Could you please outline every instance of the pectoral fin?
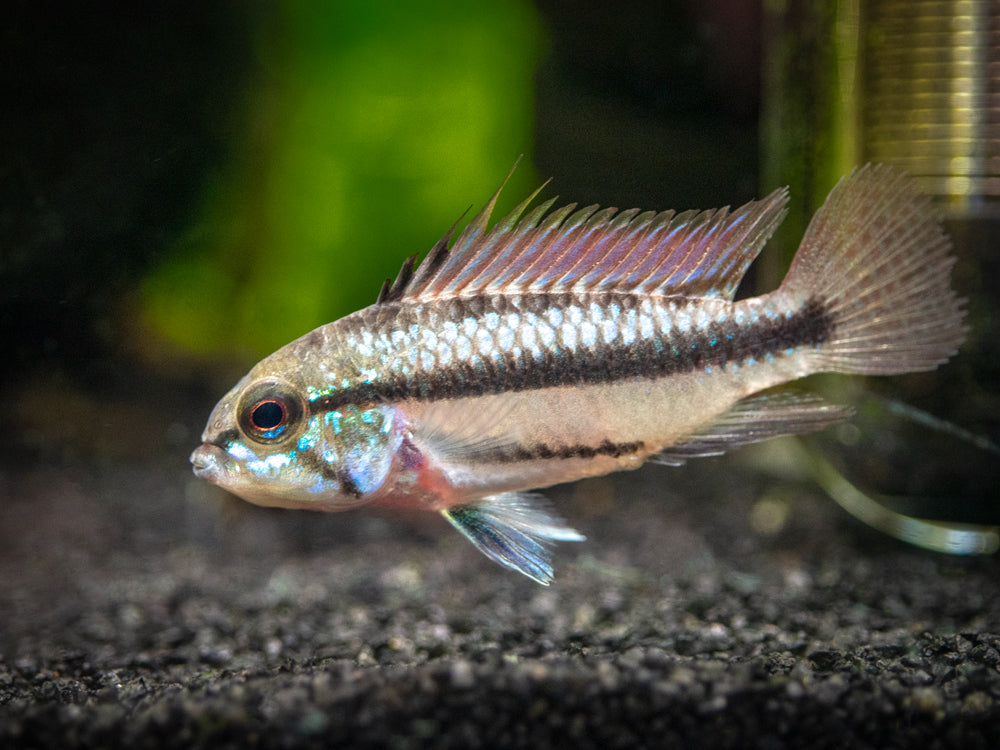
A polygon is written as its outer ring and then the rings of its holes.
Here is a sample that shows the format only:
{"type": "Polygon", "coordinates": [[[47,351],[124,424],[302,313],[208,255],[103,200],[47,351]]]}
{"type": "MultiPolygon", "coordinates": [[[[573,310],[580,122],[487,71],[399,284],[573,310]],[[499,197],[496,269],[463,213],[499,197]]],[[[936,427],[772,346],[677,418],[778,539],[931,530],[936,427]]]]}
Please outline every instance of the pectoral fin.
{"type": "Polygon", "coordinates": [[[487,460],[498,452],[518,446],[521,442],[519,426],[510,419],[511,403],[509,399],[485,399],[485,404],[474,410],[460,403],[445,400],[434,403],[421,414],[418,428],[414,435],[415,442],[441,462],[463,464],[487,460]]]}
{"type": "Polygon", "coordinates": [[[560,518],[551,515],[538,504],[538,496],[526,493],[504,493],[442,511],[443,515],[487,557],[526,576],[543,585],[551,583],[553,575],[549,545],[556,541],[583,541],[585,537],[566,525],[560,518]]]}

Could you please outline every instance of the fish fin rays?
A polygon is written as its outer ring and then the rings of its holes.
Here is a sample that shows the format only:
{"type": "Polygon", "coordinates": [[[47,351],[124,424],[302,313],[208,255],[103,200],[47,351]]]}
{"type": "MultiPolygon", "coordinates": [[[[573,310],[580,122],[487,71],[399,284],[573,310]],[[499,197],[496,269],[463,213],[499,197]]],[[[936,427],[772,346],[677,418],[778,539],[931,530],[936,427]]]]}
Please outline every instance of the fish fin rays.
{"type": "Polygon", "coordinates": [[[505,399],[492,399],[485,407],[473,410],[448,400],[432,402],[421,414],[414,437],[419,446],[430,451],[438,462],[449,464],[460,464],[489,458],[496,453],[520,444],[520,435],[515,424],[506,429],[497,427],[511,420],[506,419],[512,402],[505,399]]]}
{"type": "Polygon", "coordinates": [[[405,259],[395,280],[386,279],[376,300],[376,304],[398,301],[408,294],[411,289],[420,287],[428,276],[432,275],[448,256],[449,250],[449,244],[456,228],[462,217],[461,216],[442,238],[435,244],[421,263],[417,266],[417,254],[412,254],[405,259]]]}
{"type": "Polygon", "coordinates": [[[378,301],[426,301],[451,296],[609,291],[666,296],[714,297],[731,300],[745,272],[784,217],[788,196],[785,188],[731,211],[727,208],[679,213],[627,210],[589,206],[579,209],[573,203],[551,211],[555,197],[528,211],[528,206],[544,185],[491,228],[487,226],[499,193],[499,189],[449,247],[450,231],[418,266],[408,258],[395,282],[384,286],[378,301]]]}
{"type": "Polygon", "coordinates": [[[563,520],[550,514],[537,495],[529,493],[503,493],[444,510],[441,514],[491,560],[521,573],[542,585],[549,585],[553,578],[550,545],[558,541],[584,541],[585,537],[566,525],[563,520]]]}
{"type": "Polygon", "coordinates": [[[780,436],[814,432],[849,419],[854,412],[850,407],[830,404],[815,395],[792,391],[774,391],[755,395],[741,400],[706,427],[660,452],[652,460],[658,464],[679,465],[691,458],[718,455],[735,448],[780,436]]]}
{"type": "Polygon", "coordinates": [[[955,258],[932,201],[908,175],[884,165],[866,165],[841,180],[812,219],[788,273],[776,295],[783,296],[794,305],[812,299],[818,300],[833,324],[833,336],[813,353],[814,370],[859,374],[895,374],[933,369],[954,355],[966,334],[964,303],[950,287],[950,277],[955,258]]]}

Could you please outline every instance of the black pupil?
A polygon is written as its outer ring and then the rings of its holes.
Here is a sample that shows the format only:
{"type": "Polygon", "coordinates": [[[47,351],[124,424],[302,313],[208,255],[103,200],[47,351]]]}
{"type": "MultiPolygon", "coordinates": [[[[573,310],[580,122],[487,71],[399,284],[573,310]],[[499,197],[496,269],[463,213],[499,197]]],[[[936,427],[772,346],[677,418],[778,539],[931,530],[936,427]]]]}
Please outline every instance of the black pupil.
{"type": "Polygon", "coordinates": [[[251,416],[251,422],[254,427],[261,430],[271,430],[281,425],[285,418],[285,409],[283,405],[273,400],[266,400],[258,404],[253,410],[251,416]]]}

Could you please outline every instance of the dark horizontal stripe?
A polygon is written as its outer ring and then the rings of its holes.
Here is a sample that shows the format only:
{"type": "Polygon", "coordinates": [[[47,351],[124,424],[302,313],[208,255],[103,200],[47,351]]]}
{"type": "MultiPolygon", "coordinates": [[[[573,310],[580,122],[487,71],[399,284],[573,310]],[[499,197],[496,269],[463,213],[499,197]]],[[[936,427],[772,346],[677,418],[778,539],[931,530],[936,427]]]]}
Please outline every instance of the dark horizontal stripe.
{"type": "MultiPolygon", "coordinates": [[[[538,360],[499,349],[492,358],[480,357],[477,363],[459,362],[427,372],[417,372],[408,377],[390,371],[374,381],[354,384],[317,399],[309,405],[314,414],[344,405],[413,399],[430,401],[506,393],[562,386],[597,384],[640,378],[656,378],[742,363],[805,346],[817,345],[831,337],[834,323],[819,299],[812,299],[791,316],[762,317],[753,322],[740,324],[731,319],[686,333],[674,332],[667,337],[638,338],[630,344],[611,343],[568,350],[562,347],[545,349],[538,360]]],[[[522,298],[523,305],[516,310],[497,310],[494,301],[486,299],[452,300],[445,317],[457,321],[470,315],[478,317],[488,312],[544,312],[540,300],[547,300],[546,306],[564,306],[568,301],[540,295],[522,298]]],[[[637,297],[623,294],[618,301],[624,311],[637,306],[637,297]]]]}
{"type": "Polygon", "coordinates": [[[596,446],[582,445],[582,444],[555,446],[540,444],[497,449],[476,454],[471,460],[476,463],[486,463],[490,462],[507,463],[535,460],[585,458],[593,458],[597,456],[609,456],[617,458],[626,455],[632,455],[641,451],[646,447],[642,441],[615,443],[605,440],[596,446]]]}

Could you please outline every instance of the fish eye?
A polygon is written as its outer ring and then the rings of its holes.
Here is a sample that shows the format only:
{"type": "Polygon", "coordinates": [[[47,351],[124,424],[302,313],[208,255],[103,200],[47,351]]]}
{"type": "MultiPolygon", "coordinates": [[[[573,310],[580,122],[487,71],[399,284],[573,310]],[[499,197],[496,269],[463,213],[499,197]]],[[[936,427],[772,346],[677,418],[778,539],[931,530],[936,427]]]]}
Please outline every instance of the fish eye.
{"type": "Polygon", "coordinates": [[[274,399],[267,399],[258,402],[251,409],[249,417],[250,423],[255,430],[265,431],[280,429],[287,420],[287,407],[283,401],[274,399]]]}
{"type": "Polygon", "coordinates": [[[290,385],[281,381],[267,380],[254,385],[245,392],[238,411],[239,425],[244,434],[257,441],[266,443],[275,441],[285,436],[296,427],[301,420],[304,412],[302,399],[290,385]]]}

